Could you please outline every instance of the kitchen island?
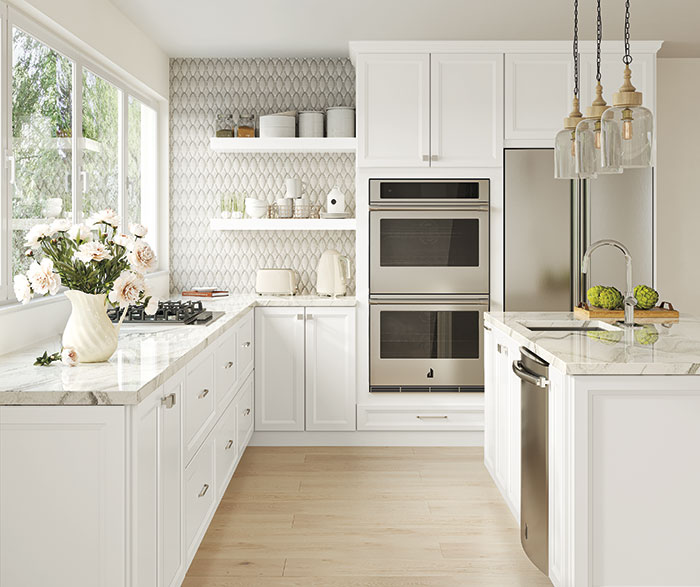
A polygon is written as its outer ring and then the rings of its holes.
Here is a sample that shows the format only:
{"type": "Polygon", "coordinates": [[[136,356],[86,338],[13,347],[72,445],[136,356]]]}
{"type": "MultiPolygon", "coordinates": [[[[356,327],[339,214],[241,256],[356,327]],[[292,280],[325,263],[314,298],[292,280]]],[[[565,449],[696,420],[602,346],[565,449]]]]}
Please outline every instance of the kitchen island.
{"type": "Polygon", "coordinates": [[[684,315],[675,323],[644,324],[631,330],[606,323],[575,320],[571,313],[493,313],[485,315],[486,422],[485,439],[485,464],[518,521],[521,516],[521,432],[521,379],[515,375],[512,364],[521,358],[522,346],[549,364],[547,402],[548,574],[554,586],[643,585],[700,585],[700,498],[700,378],[696,377],[700,366],[700,319],[684,315]]]}
{"type": "MultiPolygon", "coordinates": [[[[354,310],[355,299],[306,296],[264,298],[251,295],[204,301],[206,308],[223,314],[205,325],[122,325],[118,350],[108,362],[70,367],[56,363],[46,367],[32,366],[36,356],[61,349],[59,337],[41,341],[32,347],[0,357],[0,585],[54,586],[159,587],[179,586],[252,435],[254,424],[255,307],[289,306],[295,317],[307,314],[307,307],[330,306],[315,316],[316,336],[323,336],[354,310]],[[318,334],[322,322],[327,328],[318,334]]],[[[320,363],[334,347],[327,344],[317,354],[320,363]]]]}

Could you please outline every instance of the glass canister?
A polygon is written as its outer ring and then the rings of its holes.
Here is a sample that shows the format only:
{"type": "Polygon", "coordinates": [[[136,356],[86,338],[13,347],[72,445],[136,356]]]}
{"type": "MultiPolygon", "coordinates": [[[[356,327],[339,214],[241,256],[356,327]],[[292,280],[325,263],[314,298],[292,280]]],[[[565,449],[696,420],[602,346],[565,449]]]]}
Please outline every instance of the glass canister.
{"type": "Polygon", "coordinates": [[[231,114],[219,113],[216,120],[216,137],[234,137],[234,126],[233,117],[231,114]]]}
{"type": "Polygon", "coordinates": [[[255,137],[255,116],[252,114],[241,114],[238,120],[237,133],[236,137],[247,137],[245,138],[255,137]]]}

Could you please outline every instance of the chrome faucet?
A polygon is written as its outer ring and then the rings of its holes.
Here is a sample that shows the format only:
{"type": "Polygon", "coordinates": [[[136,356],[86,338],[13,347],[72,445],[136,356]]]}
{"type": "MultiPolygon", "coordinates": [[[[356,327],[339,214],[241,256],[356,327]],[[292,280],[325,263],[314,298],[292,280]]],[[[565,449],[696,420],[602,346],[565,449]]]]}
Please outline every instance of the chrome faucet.
{"type": "Polygon", "coordinates": [[[625,257],[626,267],[626,290],[624,300],[624,319],[623,324],[626,326],[634,326],[634,309],[637,303],[633,290],[632,281],[632,259],[629,251],[623,244],[618,241],[610,239],[604,239],[595,242],[590,245],[583,256],[581,269],[584,274],[588,272],[588,268],[592,252],[598,248],[607,245],[615,247],[623,253],[625,257]]]}

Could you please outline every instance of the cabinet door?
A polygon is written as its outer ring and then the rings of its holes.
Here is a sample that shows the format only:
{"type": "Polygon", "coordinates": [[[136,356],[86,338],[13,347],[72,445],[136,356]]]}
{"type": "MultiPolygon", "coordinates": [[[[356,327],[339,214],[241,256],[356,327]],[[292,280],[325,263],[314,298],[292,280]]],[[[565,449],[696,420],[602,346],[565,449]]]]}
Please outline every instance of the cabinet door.
{"type": "Polygon", "coordinates": [[[355,375],[355,308],[341,308],[315,307],[306,309],[306,429],[326,431],[339,430],[355,430],[356,400],[355,375]]]}
{"type": "Polygon", "coordinates": [[[237,356],[236,367],[237,385],[242,384],[254,366],[254,312],[252,311],[246,315],[236,327],[237,339],[237,356]]]}
{"type": "Polygon", "coordinates": [[[359,167],[429,167],[430,144],[430,58],[427,54],[378,54],[360,55],[357,64],[357,124],[358,146],[357,161],[359,167]]]}
{"type": "Polygon", "coordinates": [[[573,64],[571,54],[507,54],[505,60],[505,140],[523,141],[522,146],[545,146],[542,141],[553,147],[555,134],[562,128],[564,118],[571,110],[573,79],[573,64]]]}
{"type": "Polygon", "coordinates": [[[498,332],[496,347],[497,375],[497,395],[496,416],[497,424],[496,431],[497,435],[496,446],[496,461],[495,466],[496,480],[505,496],[507,490],[509,478],[510,456],[509,446],[510,440],[510,431],[508,426],[510,421],[510,396],[508,386],[508,373],[511,367],[511,362],[505,336],[498,332]]]}
{"type": "Polygon", "coordinates": [[[503,54],[431,54],[431,167],[502,166],[503,111],[503,54]]]}
{"type": "Polygon", "coordinates": [[[497,389],[496,391],[497,374],[496,371],[496,352],[494,336],[490,326],[484,326],[484,419],[485,423],[484,438],[484,458],[486,466],[492,474],[495,474],[494,470],[495,460],[495,435],[496,417],[495,410],[497,389]]]}
{"type": "Polygon", "coordinates": [[[180,584],[184,568],[184,534],[182,510],[183,467],[182,416],[185,377],[183,370],[164,383],[162,395],[160,417],[160,482],[159,487],[160,531],[161,583],[162,587],[171,587],[180,584]]]}
{"type": "Polygon", "coordinates": [[[304,431],[304,308],[255,308],[255,338],[257,342],[255,356],[255,429],[261,431],[304,431]]]}
{"type": "Polygon", "coordinates": [[[215,393],[217,409],[220,413],[230,401],[234,394],[238,385],[237,374],[237,329],[234,327],[223,335],[214,352],[215,388],[215,393]]]}
{"type": "Polygon", "coordinates": [[[508,472],[506,492],[511,508],[517,519],[519,519],[520,511],[521,476],[521,381],[513,371],[511,367],[512,363],[520,357],[519,345],[510,338],[507,343],[508,355],[508,362],[505,366],[507,381],[504,387],[508,397],[508,417],[507,424],[509,432],[507,449],[508,455],[508,472]]]}

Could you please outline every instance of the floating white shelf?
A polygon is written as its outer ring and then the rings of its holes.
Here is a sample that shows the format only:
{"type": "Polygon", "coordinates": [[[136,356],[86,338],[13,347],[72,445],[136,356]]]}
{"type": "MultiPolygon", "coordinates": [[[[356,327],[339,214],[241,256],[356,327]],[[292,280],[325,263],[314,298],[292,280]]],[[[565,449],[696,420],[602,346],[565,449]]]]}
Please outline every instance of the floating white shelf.
{"type": "Polygon", "coordinates": [[[312,153],[355,153],[357,142],[356,138],[279,138],[275,137],[237,138],[213,137],[209,140],[211,150],[222,153],[258,153],[262,152],[279,153],[307,152],[312,153]]]}
{"type": "Polygon", "coordinates": [[[213,230],[248,231],[273,230],[277,231],[292,230],[355,230],[356,226],[356,218],[334,219],[270,219],[266,218],[260,219],[211,219],[209,228],[213,230]]]}

